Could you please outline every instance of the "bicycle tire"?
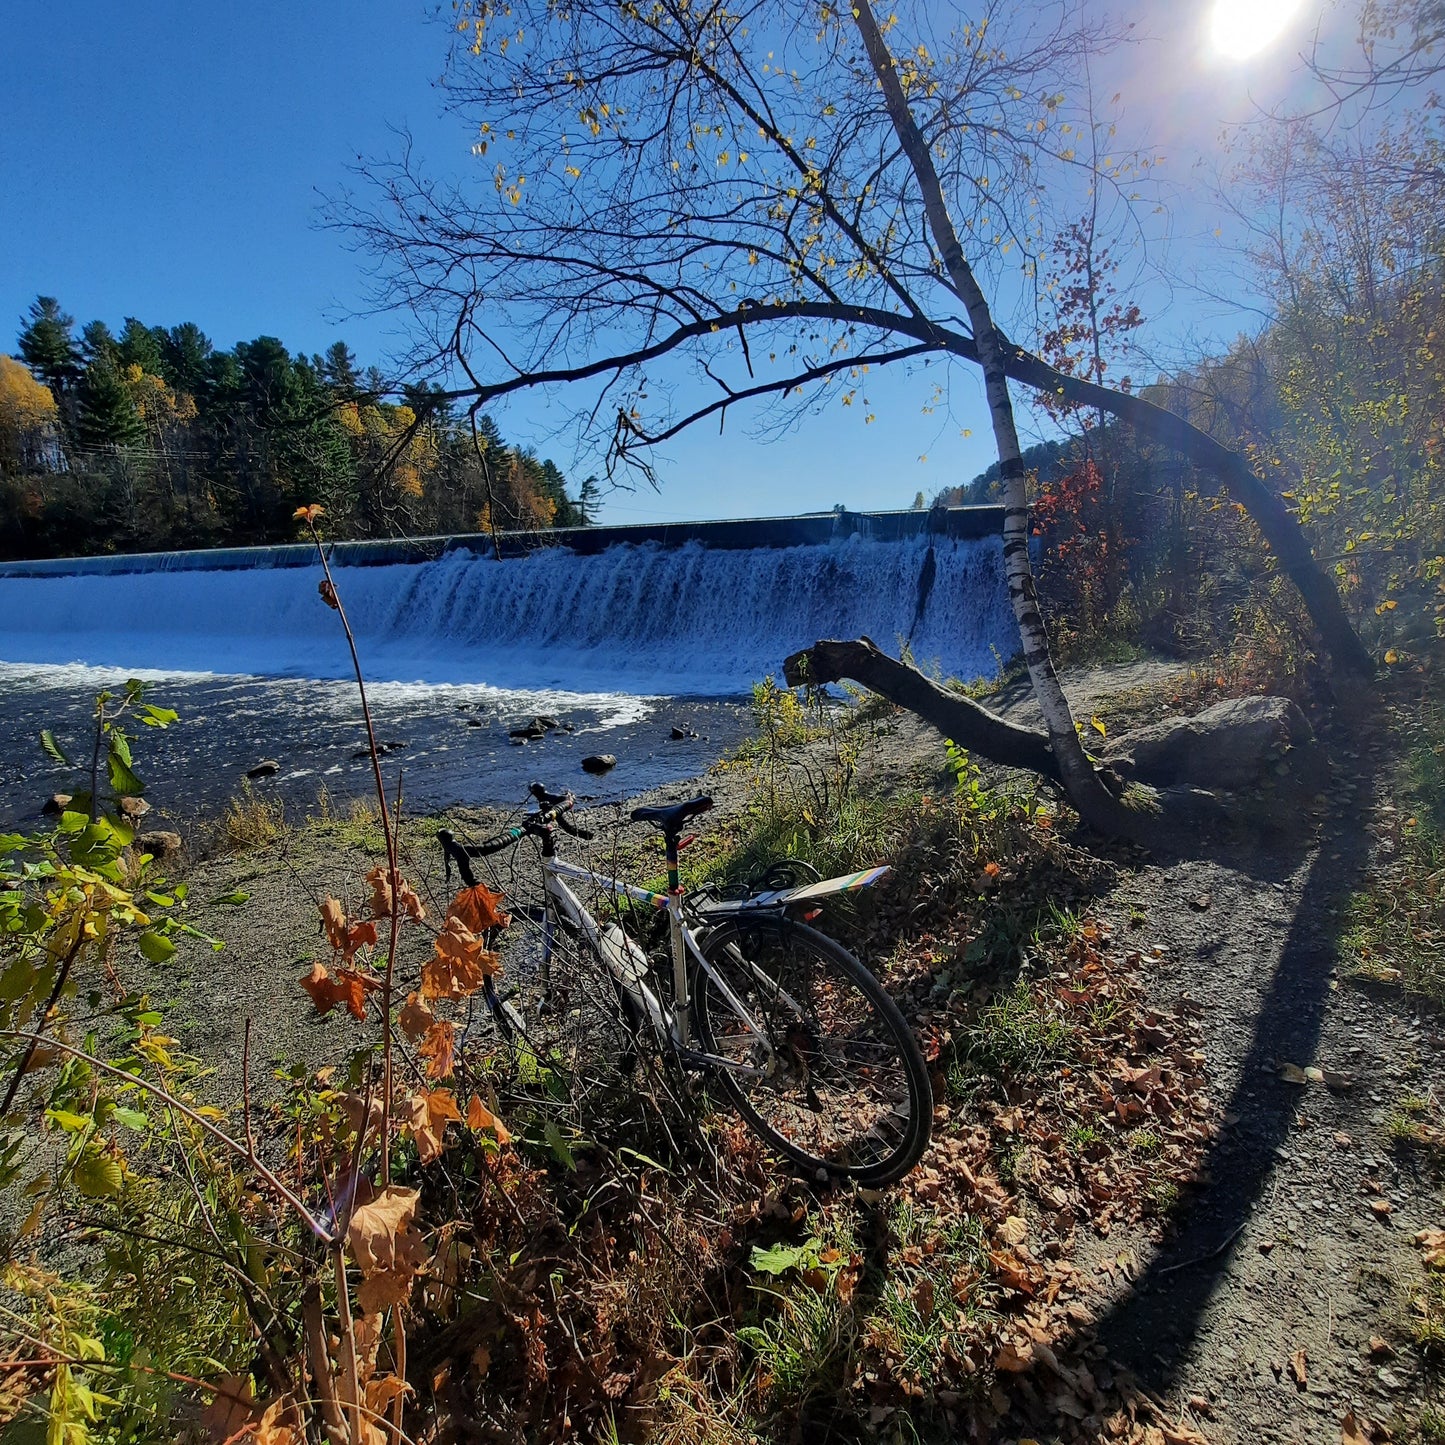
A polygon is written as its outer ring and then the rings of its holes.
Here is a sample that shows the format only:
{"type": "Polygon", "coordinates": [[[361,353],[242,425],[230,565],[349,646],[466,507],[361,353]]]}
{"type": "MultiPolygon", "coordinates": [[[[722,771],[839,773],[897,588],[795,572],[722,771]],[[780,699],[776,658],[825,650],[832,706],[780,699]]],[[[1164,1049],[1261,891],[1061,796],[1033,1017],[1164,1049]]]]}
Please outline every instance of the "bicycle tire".
{"type": "MultiPolygon", "coordinates": [[[[875,1188],[895,1181],[912,1169],[926,1149],[932,1125],[932,1095],[925,1059],[905,1018],[874,975],[848,950],[818,930],[775,914],[726,922],[705,936],[700,952],[766,1030],[771,1050],[783,1067],[770,1079],[752,1079],[717,1065],[710,1072],[751,1130],[805,1170],[875,1188]],[[824,1127],[836,1128],[838,1136],[830,1146],[823,1143],[824,1127]],[[859,1075],[850,1081],[844,1066],[852,1057],[859,1075]]],[[[740,1062],[761,1062],[765,1053],[721,994],[711,975],[694,961],[690,1017],[703,1051],[740,1062]]]]}

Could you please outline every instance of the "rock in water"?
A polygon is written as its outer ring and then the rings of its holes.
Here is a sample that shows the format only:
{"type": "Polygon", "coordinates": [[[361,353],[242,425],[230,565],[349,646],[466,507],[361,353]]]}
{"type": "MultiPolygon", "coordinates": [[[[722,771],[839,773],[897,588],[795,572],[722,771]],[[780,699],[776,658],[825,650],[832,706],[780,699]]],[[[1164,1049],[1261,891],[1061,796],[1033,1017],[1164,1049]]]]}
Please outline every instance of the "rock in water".
{"type": "Polygon", "coordinates": [[[46,815],[58,815],[64,812],[72,802],[72,795],[61,793],[55,793],[42,805],[41,812],[46,815]]]}
{"type": "Polygon", "coordinates": [[[118,810],[127,821],[134,822],[151,811],[151,805],[143,798],[131,796],[122,796],[118,801],[118,810]]]}
{"type": "Polygon", "coordinates": [[[583,770],[591,774],[604,774],[617,765],[617,759],[614,755],[603,754],[601,755],[590,755],[580,760],[583,770]]]}
{"type": "Polygon", "coordinates": [[[265,759],[247,770],[246,776],[250,779],[257,779],[274,776],[280,772],[280,763],[272,759],[265,759]]]}

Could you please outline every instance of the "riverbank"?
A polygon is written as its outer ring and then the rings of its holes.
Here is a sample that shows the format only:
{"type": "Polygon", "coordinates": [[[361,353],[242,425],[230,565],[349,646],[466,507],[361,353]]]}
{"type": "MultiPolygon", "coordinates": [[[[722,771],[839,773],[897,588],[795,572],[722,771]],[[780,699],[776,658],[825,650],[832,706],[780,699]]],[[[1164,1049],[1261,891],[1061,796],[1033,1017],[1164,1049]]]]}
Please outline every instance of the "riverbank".
{"type": "MultiPolygon", "coordinates": [[[[864,952],[923,1038],[934,1066],[935,1140],[919,1171],[882,1197],[807,1187],[745,1145],[725,1110],[704,1120],[707,1139],[730,1162],[722,1181],[697,1195],[683,1187],[696,1163],[664,1162],[635,1205],[697,1254],[668,1301],[638,1302],[631,1332],[598,1322],[595,1251],[562,1252],[563,1285],[538,1297],[548,1370],[567,1370],[571,1336],[600,1339],[612,1355],[610,1392],[575,1382],[566,1410],[625,1410],[643,1436],[662,1419],[676,1439],[808,1438],[820,1431],[942,1438],[1253,1442],[1431,1438],[1442,1303],[1414,1236],[1441,1224],[1442,1037],[1434,1008],[1361,960],[1353,910],[1397,840],[1394,735],[1366,719],[1317,718],[1336,771],[1329,798],[1275,829],[1184,840],[1175,858],[1087,846],[1053,805],[988,772],[959,790],[938,738],[909,719],[872,704],[830,724],[779,710],[737,756],[627,801],[663,801],[703,789],[717,801],[683,860],[694,881],[780,845],[838,868],[888,857],[895,879],[826,924],[864,952]],[[797,1263],[761,1271],[757,1251],[789,1250],[797,1263]],[[730,1328],[699,1332],[721,1310],[730,1328]]],[[[319,1018],[298,981],[327,949],[315,906],[327,894],[357,903],[385,845],[365,811],[289,828],[261,847],[200,858],[188,870],[190,922],[227,943],[218,954],[191,939],[168,965],[128,965],[122,982],[151,991],[183,1047],[210,1066],[203,1094],[236,1117],[243,1107],[242,1046],[250,1018],[251,1106],[266,1145],[284,1143],[287,1081],[344,1062],[363,1034],[340,1010],[319,1018]]],[[[1139,715],[1195,710],[1214,684],[1176,666],[1145,663],[1073,675],[1074,704],[1115,733],[1139,715]]],[[[594,1190],[616,1149],[601,1118],[562,1140],[574,1166],[561,1165],[516,1105],[526,1218],[540,1189],[564,1222],[574,1189],[594,1190]]],[[[505,810],[450,808],[402,821],[402,868],[435,919],[452,895],[433,836],[438,824],[483,837],[505,821],[505,810]]],[[[568,1435],[502,1330],[475,1405],[541,1439],[568,1435]]],[[[661,872],[657,846],[618,803],[594,797],[580,817],[598,838],[568,851],[643,880],[661,872]]],[[[527,1233],[495,1242],[510,1289],[527,1289],[527,1233]]],[[[652,1226],[609,1222],[656,1264],[652,1226]]]]}

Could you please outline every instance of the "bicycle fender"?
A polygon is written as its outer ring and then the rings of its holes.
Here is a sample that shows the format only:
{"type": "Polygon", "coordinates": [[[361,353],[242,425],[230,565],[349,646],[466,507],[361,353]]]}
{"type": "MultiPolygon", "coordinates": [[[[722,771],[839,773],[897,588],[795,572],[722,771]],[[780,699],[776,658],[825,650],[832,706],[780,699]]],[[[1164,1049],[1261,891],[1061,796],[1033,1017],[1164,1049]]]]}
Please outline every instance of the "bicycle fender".
{"type": "Polygon", "coordinates": [[[891,871],[891,865],[881,865],[869,870],[815,882],[788,889],[766,891],[743,900],[727,900],[707,907],[704,911],[708,917],[764,910],[774,911],[835,894],[859,891],[875,884],[891,871]]]}

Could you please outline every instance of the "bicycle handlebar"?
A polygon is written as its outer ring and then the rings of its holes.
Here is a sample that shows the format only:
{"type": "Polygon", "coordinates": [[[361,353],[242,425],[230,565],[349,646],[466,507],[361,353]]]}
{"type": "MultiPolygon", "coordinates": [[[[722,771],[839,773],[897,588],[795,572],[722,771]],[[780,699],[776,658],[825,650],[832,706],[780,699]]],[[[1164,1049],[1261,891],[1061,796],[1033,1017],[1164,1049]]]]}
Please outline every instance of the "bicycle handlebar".
{"type": "Polygon", "coordinates": [[[571,820],[568,815],[575,805],[573,793],[551,794],[539,783],[532,783],[528,791],[540,805],[539,812],[526,818],[522,822],[476,844],[460,844],[448,829],[439,830],[437,836],[442,846],[448,878],[454,859],[464,879],[470,886],[475,883],[467,861],[473,858],[494,855],[514,846],[526,835],[545,836],[553,825],[557,825],[572,836],[585,841],[594,839],[595,834],[571,820]]]}

